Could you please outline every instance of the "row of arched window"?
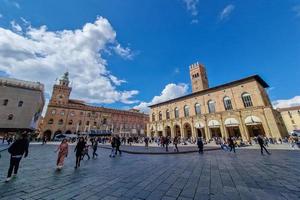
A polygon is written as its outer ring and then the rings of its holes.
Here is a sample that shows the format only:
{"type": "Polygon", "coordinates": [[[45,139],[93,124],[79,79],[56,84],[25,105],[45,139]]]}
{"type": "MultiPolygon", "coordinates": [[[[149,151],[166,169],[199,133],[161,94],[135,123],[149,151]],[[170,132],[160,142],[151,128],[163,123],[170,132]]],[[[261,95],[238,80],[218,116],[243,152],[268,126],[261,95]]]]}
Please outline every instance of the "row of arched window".
{"type": "MultiPolygon", "coordinates": [[[[243,93],[241,97],[245,108],[253,106],[251,96],[249,93],[243,93]]],[[[232,103],[230,97],[226,96],[223,99],[223,103],[225,110],[232,110],[233,108],[232,103]]],[[[207,103],[208,111],[209,113],[213,113],[216,112],[215,104],[216,104],[214,100],[209,100],[207,103]]],[[[187,104],[183,107],[184,117],[189,117],[190,115],[190,108],[187,104]]],[[[200,115],[201,113],[201,107],[199,103],[196,103],[194,106],[194,110],[196,115],[200,115]]],[[[179,118],[179,110],[177,106],[174,110],[174,116],[175,118],[179,118]]],[[[166,119],[170,119],[170,112],[168,108],[165,113],[166,119]]],[[[158,115],[158,120],[162,120],[162,111],[160,111],[158,115]]],[[[152,121],[155,121],[155,113],[153,113],[152,116],[152,121]]]]}
{"type": "MultiPolygon", "coordinates": [[[[48,120],[48,124],[53,124],[54,122],[54,118],[53,120],[52,118],[48,120]]],[[[58,125],[62,125],[64,123],[63,119],[61,119],[58,121],[58,125]]],[[[105,117],[102,121],[102,124],[107,124],[107,120],[105,117]]],[[[72,119],[68,121],[68,125],[73,125],[73,121],[72,119]]],[[[86,124],[87,126],[90,125],[90,121],[86,121],[86,124]]],[[[97,126],[97,122],[95,120],[93,125],[96,126],[97,126]]],[[[80,126],[82,123],[81,119],[78,124],[80,126]]]]}
{"type": "MultiPolygon", "coordinates": [[[[2,104],[3,106],[7,106],[9,102],[9,100],[8,99],[4,99],[2,104]]],[[[19,101],[18,103],[18,107],[22,107],[24,102],[23,101],[19,101]]]]}

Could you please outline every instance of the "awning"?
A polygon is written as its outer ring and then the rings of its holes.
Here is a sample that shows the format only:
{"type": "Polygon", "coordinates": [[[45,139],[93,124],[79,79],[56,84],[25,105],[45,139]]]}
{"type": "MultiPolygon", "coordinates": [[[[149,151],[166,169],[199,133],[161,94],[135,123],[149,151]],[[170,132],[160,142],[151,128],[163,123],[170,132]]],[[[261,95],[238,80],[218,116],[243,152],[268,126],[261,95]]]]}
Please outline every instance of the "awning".
{"type": "Polygon", "coordinates": [[[91,130],[89,134],[89,136],[110,136],[112,133],[112,131],[108,130],[91,130]]]}
{"type": "Polygon", "coordinates": [[[216,127],[220,127],[220,125],[219,121],[215,120],[210,120],[208,123],[208,127],[212,128],[216,127]]]}
{"type": "Polygon", "coordinates": [[[235,126],[239,126],[239,122],[234,118],[227,118],[224,123],[225,126],[230,127],[235,126]]]}
{"type": "Polygon", "coordinates": [[[194,126],[196,128],[204,128],[204,124],[201,122],[196,122],[194,126]]]}
{"type": "Polygon", "coordinates": [[[261,119],[255,116],[248,116],[245,120],[245,124],[248,125],[254,125],[261,124],[262,123],[261,119]]]}

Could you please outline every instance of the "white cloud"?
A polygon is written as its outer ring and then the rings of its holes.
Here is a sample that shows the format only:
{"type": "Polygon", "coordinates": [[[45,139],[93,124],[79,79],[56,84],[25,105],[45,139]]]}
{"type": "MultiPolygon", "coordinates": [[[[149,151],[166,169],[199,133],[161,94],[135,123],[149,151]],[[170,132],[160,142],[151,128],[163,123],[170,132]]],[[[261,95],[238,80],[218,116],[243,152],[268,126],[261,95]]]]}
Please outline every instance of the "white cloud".
{"type": "Polygon", "coordinates": [[[22,32],[16,32],[0,27],[0,70],[12,77],[26,80],[39,81],[45,84],[45,88],[47,95],[51,94],[52,87],[56,78],[61,76],[66,69],[69,71],[73,89],[72,94],[72,98],[79,98],[90,103],[107,103],[122,102],[127,104],[136,103],[137,101],[131,99],[139,92],[135,90],[125,91],[119,91],[117,87],[126,81],[120,80],[109,71],[107,61],[103,58],[102,53],[115,47],[125,49],[130,52],[130,48],[124,48],[116,41],[116,33],[108,20],[102,17],[98,17],[93,23],[86,23],[81,29],[71,30],[49,31],[45,25],[38,28],[29,26],[21,30],[15,22],[12,24],[14,28],[22,32]]]}
{"type": "Polygon", "coordinates": [[[198,15],[198,11],[197,7],[199,2],[199,0],[183,0],[186,5],[186,8],[188,12],[191,12],[189,13],[193,16],[197,16],[198,15]]]}
{"type": "Polygon", "coordinates": [[[13,20],[13,21],[10,22],[11,25],[13,30],[17,32],[22,32],[22,27],[13,20]]]}
{"type": "Polygon", "coordinates": [[[291,9],[296,13],[296,17],[300,17],[300,5],[296,5],[298,6],[295,6],[291,9]]]}
{"type": "Polygon", "coordinates": [[[290,99],[280,100],[276,100],[272,102],[272,103],[275,109],[276,108],[282,108],[286,107],[299,106],[300,104],[300,96],[296,96],[290,99]]]}
{"type": "Polygon", "coordinates": [[[191,22],[191,24],[196,24],[200,21],[197,19],[193,19],[191,22]]]}
{"type": "Polygon", "coordinates": [[[126,47],[127,48],[123,48],[120,44],[118,44],[114,47],[113,48],[115,52],[115,53],[126,59],[131,59],[129,60],[133,59],[134,54],[132,53],[130,48],[126,47]]]}
{"type": "Polygon", "coordinates": [[[20,4],[16,2],[12,2],[13,6],[14,6],[19,9],[21,8],[20,4]]]}
{"type": "Polygon", "coordinates": [[[165,87],[159,96],[154,96],[152,100],[149,102],[142,102],[138,105],[133,108],[138,109],[142,111],[143,112],[148,113],[150,109],[149,108],[148,106],[162,102],[179,97],[184,95],[187,94],[188,90],[188,85],[182,83],[178,84],[171,83],[165,86],[165,87]]]}
{"type": "Polygon", "coordinates": [[[220,14],[219,18],[221,19],[219,20],[223,20],[227,19],[232,12],[235,8],[235,6],[231,4],[228,5],[224,8],[220,14]]]}
{"type": "Polygon", "coordinates": [[[3,16],[0,12],[0,18],[3,18],[3,16]]]}

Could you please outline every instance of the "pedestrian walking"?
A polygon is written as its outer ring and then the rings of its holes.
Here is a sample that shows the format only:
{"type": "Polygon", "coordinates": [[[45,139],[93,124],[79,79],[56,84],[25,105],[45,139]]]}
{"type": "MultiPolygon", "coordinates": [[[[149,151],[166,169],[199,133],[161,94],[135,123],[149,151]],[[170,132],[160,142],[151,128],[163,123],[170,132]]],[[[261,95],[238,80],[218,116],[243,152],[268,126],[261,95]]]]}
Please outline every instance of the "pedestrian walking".
{"type": "Polygon", "coordinates": [[[229,137],[228,140],[228,144],[230,148],[230,152],[233,150],[234,153],[236,153],[235,148],[235,143],[232,137],[229,137]]]}
{"type": "Polygon", "coordinates": [[[198,152],[201,154],[203,154],[203,148],[204,146],[203,141],[201,137],[198,137],[197,144],[198,148],[198,152]]]}
{"type": "Polygon", "coordinates": [[[98,147],[98,139],[93,139],[92,141],[93,155],[93,159],[94,159],[99,156],[98,155],[96,152],[98,147]]]}
{"type": "Polygon", "coordinates": [[[114,136],[111,141],[111,155],[110,153],[109,157],[115,157],[115,152],[116,144],[116,140],[115,136],[114,136]]]}
{"type": "Polygon", "coordinates": [[[19,164],[23,156],[24,156],[25,159],[28,155],[28,149],[29,145],[28,136],[26,132],[23,132],[19,138],[8,148],[8,151],[11,155],[10,160],[10,164],[7,175],[6,182],[8,182],[11,180],[12,172],[14,172],[13,176],[16,177],[18,172],[19,166],[19,164]]]}
{"type": "Polygon", "coordinates": [[[74,152],[76,152],[76,163],[75,168],[76,170],[79,166],[80,168],[80,164],[83,154],[83,153],[85,146],[85,142],[83,137],[80,137],[78,142],[75,148],[74,152]]]}
{"type": "Polygon", "coordinates": [[[174,147],[175,147],[174,151],[179,152],[178,148],[177,144],[178,146],[178,138],[176,135],[173,140],[174,147]]]}
{"type": "Polygon", "coordinates": [[[270,152],[265,148],[264,143],[264,139],[260,134],[257,139],[258,142],[260,146],[261,150],[261,155],[265,155],[263,153],[263,148],[265,150],[268,155],[270,155],[270,152]]]}
{"type": "Polygon", "coordinates": [[[115,138],[115,147],[116,147],[115,151],[115,155],[117,155],[118,151],[120,156],[121,156],[120,146],[121,144],[120,138],[121,137],[117,136],[115,138]]]}
{"type": "Polygon", "coordinates": [[[164,141],[166,149],[166,152],[168,152],[168,148],[170,141],[169,137],[167,137],[169,136],[165,137],[164,141]]]}
{"type": "Polygon", "coordinates": [[[58,170],[62,169],[62,168],[64,164],[64,159],[67,157],[68,153],[68,146],[67,139],[63,139],[61,143],[58,147],[56,151],[57,152],[58,150],[58,156],[56,166],[57,164],[57,168],[58,170]]]}
{"type": "Polygon", "coordinates": [[[145,146],[147,148],[148,148],[149,142],[149,138],[147,137],[144,138],[145,146]]]}
{"type": "Polygon", "coordinates": [[[86,155],[88,158],[88,160],[90,160],[89,149],[89,144],[88,146],[87,142],[85,142],[85,146],[83,152],[82,161],[86,155]]]}

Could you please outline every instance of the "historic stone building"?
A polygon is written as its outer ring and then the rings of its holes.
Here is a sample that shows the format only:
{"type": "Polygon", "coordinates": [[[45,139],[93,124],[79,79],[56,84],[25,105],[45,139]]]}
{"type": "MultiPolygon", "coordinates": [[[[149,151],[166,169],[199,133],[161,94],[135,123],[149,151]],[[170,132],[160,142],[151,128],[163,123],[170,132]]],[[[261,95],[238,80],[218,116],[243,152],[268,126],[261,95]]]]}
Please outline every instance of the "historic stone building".
{"type": "Polygon", "coordinates": [[[38,120],[42,111],[44,104],[44,87],[42,83],[36,82],[26,81],[9,78],[0,77],[0,135],[13,134],[17,132],[28,131],[32,132],[36,130],[38,120]]]}
{"type": "Polygon", "coordinates": [[[268,137],[279,138],[287,134],[285,127],[279,112],[273,109],[265,88],[269,87],[267,83],[258,75],[248,77],[221,85],[209,88],[205,67],[197,63],[190,66],[190,75],[192,86],[192,93],[181,97],[156,104],[150,106],[150,121],[147,127],[147,136],[168,136],[172,137],[177,136],[185,138],[195,138],[200,135],[206,139],[210,139],[214,137],[221,137],[226,138],[230,136],[240,137],[245,140],[249,140],[250,138],[260,134],[264,135],[268,137]]]}
{"type": "Polygon", "coordinates": [[[45,136],[48,138],[52,138],[57,134],[64,133],[68,134],[82,132],[91,132],[110,133],[124,135],[143,135],[146,129],[146,125],[148,121],[148,115],[141,113],[137,110],[131,110],[127,111],[95,106],[87,105],[84,101],[72,99],[70,99],[70,95],[72,89],[69,85],[68,73],[66,72],[63,77],[59,81],[59,83],[54,85],[52,94],[42,125],[41,136],[45,136]]]}
{"type": "Polygon", "coordinates": [[[291,107],[283,108],[276,109],[280,112],[286,127],[289,133],[293,131],[294,130],[300,130],[300,106],[295,106],[291,107]]]}

